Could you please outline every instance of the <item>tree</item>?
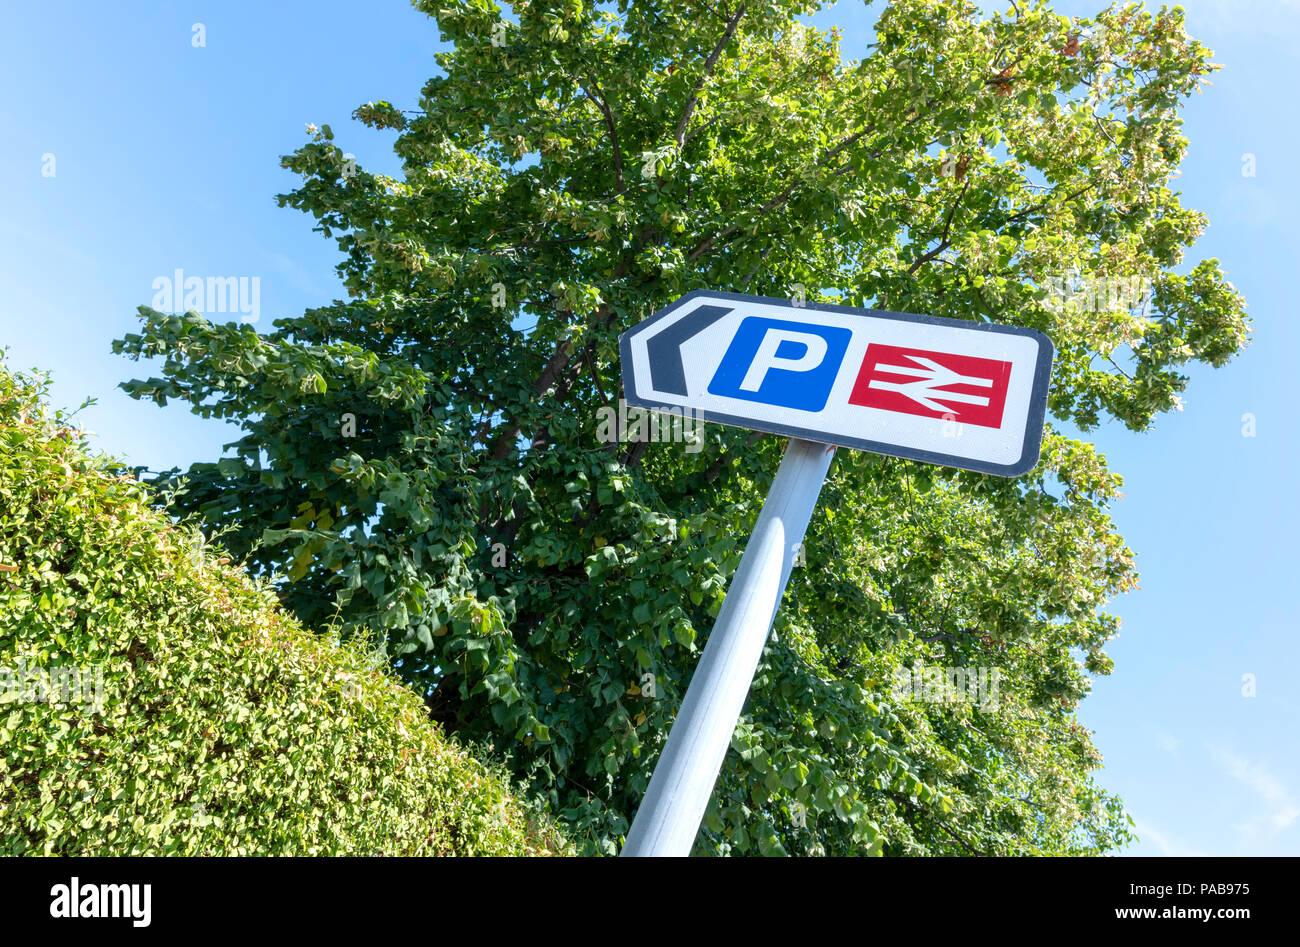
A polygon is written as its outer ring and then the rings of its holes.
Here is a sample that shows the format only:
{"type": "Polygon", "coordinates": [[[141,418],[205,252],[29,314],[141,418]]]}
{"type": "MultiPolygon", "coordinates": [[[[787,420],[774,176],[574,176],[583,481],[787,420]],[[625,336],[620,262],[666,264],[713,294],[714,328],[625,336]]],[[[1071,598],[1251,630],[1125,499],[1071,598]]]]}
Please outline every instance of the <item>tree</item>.
{"type": "MultiPolygon", "coordinates": [[[[338,269],[352,298],[276,322],[272,333],[142,308],[143,328],[115,344],[129,356],[166,356],[163,377],[125,383],[132,396],[186,400],[198,415],[236,419],[245,431],[228,458],[194,466],[173,508],[219,529],[256,571],[283,571],[283,600],[309,625],[321,627],[337,608],[345,628],[383,627],[401,676],[425,691],[432,716],[462,736],[510,746],[512,767],[569,820],[585,846],[613,852],[637,806],[781,452],[780,439],[709,425],[702,446],[596,438],[601,413],[620,397],[616,335],[683,293],[705,287],[1036,326],[1057,345],[1050,415],[1086,430],[1111,417],[1140,432],[1178,401],[1187,361],[1223,365],[1247,340],[1243,303],[1213,260],[1175,271],[1207,221],[1167,187],[1185,148],[1177,108],[1213,68],[1206,48],[1185,35],[1181,11],[1112,7],[1090,20],[1070,20],[1030,1],[983,20],[972,2],[896,0],[881,15],[869,57],[843,63],[837,35],[800,26],[805,0],[518,3],[511,23],[487,0],[420,2],[452,44],[414,109],[375,101],[354,113],[364,124],[395,130],[401,181],[353,167],[325,125],[285,162],[304,182],[279,202],[311,214],[344,254],[338,269]]],[[[1073,715],[1117,628],[1104,603],[1136,582],[1132,558],[1105,512],[1121,482],[1091,446],[1049,427],[1039,469],[1014,482],[847,451],[838,456],[696,848],[709,853],[1089,853],[1111,850],[1131,837],[1121,804],[1091,778],[1101,758],[1073,715]],[[945,667],[998,669],[998,702],[936,701],[945,667]]]]}

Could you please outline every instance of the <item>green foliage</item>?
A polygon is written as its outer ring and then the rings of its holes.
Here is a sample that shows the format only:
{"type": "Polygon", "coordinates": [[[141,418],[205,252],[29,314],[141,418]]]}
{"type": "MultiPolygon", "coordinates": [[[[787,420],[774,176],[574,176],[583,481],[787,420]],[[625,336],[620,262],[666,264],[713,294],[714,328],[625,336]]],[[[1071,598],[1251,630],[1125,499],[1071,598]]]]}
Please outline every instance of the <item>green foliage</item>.
{"type": "MultiPolygon", "coordinates": [[[[779,457],[779,440],[711,425],[697,454],[677,444],[599,443],[598,412],[619,399],[618,334],[686,291],[708,288],[815,299],[1038,327],[1057,345],[1050,413],[1086,429],[1111,417],[1139,431],[1179,401],[1187,361],[1223,364],[1248,338],[1242,302],[1212,260],[1175,272],[1207,221],[1167,187],[1186,148],[1177,108],[1213,68],[1206,49],[1184,33],[1181,11],[1112,7],[1088,22],[1059,16],[1032,0],[987,19],[962,0],[895,0],[881,14],[869,57],[843,64],[837,36],[797,25],[813,2],[518,2],[512,24],[487,0],[420,2],[452,45],[416,102],[366,104],[355,117],[395,133],[401,180],[350,167],[327,125],[283,163],[304,181],[280,202],[311,214],[339,247],[350,299],[276,322],[273,332],[142,309],[143,328],[115,345],[126,356],[165,358],[161,376],[124,385],[134,397],[186,401],[198,415],[238,421],[244,433],[220,462],[194,465],[172,508],[218,527],[254,571],[279,578],[286,603],[309,626],[384,630],[395,665],[451,731],[512,747],[512,764],[594,850],[615,851],[641,796],[779,457]],[[1047,289],[1070,276],[1089,281],[1140,277],[1152,286],[1150,305],[1055,305],[1047,289]]],[[[1121,483],[1089,445],[1049,429],[1039,470],[1013,482],[844,451],[837,460],[698,841],[704,853],[1100,853],[1130,837],[1121,806],[1092,782],[1100,757],[1073,715],[1118,626],[1104,603],[1136,583],[1132,559],[1105,512],[1121,483]],[[999,668],[1006,676],[997,708],[907,700],[889,686],[896,672],[923,663],[999,668]]]]}
{"type": "Polygon", "coordinates": [[[146,504],[144,488],[88,455],[81,437],[62,414],[47,412],[38,382],[0,372],[0,675],[0,855],[546,854],[566,847],[551,825],[512,795],[508,781],[437,731],[418,696],[373,665],[359,638],[344,646],[311,633],[283,613],[270,590],[193,544],[198,534],[172,525],[146,504]]]}

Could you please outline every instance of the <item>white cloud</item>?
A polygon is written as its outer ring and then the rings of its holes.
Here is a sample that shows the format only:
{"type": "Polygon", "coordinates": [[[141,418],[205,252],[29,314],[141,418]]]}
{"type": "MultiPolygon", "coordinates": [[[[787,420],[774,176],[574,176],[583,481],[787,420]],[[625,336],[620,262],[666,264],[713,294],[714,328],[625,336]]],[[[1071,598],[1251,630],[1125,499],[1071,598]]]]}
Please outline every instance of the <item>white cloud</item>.
{"type": "Polygon", "coordinates": [[[1300,806],[1288,788],[1270,772],[1266,764],[1259,762],[1252,762],[1226,748],[1206,745],[1211,754],[1223,767],[1226,774],[1245,785],[1267,804],[1267,811],[1254,819],[1239,824],[1235,827],[1246,836],[1257,837],[1266,828],[1269,835],[1275,835],[1291,827],[1300,817],[1300,806]]]}
{"type": "Polygon", "coordinates": [[[1162,856],[1171,857],[1208,857],[1206,852],[1189,848],[1171,839],[1166,835],[1144,821],[1135,818],[1135,826],[1138,837],[1142,842],[1147,842],[1155,846],[1162,856]]]}
{"type": "Polygon", "coordinates": [[[1171,755],[1177,755],[1177,752],[1183,741],[1177,738],[1165,731],[1157,729],[1155,732],[1155,737],[1158,744],[1165,752],[1171,755]]]}

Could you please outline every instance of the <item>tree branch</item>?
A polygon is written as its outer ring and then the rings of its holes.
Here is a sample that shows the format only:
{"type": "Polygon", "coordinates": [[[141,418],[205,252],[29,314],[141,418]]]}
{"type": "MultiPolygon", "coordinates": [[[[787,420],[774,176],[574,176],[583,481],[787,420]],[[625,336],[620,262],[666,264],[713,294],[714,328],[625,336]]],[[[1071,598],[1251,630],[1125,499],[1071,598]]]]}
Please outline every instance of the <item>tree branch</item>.
{"type": "Polygon", "coordinates": [[[603,114],[612,149],[617,192],[621,194],[625,189],[622,158],[614,118],[611,110],[600,89],[599,84],[590,79],[592,86],[601,94],[594,94],[580,78],[578,84],[590,100],[595,104],[603,114]]]}
{"type": "MultiPolygon", "coordinates": [[[[558,344],[554,353],[544,368],[533,389],[538,396],[544,394],[554,383],[559,374],[569,362],[572,350],[571,341],[566,338],[558,344]]],[[[491,456],[492,461],[501,461],[508,457],[521,429],[519,424],[515,423],[508,426],[497,438],[491,456]]]]}
{"type": "Polygon", "coordinates": [[[741,5],[727,23],[723,34],[706,60],[703,72],[697,80],[679,118],[674,135],[674,139],[679,149],[684,145],[685,130],[697,103],[698,97],[723,50],[733,36],[740,20],[746,10],[746,4],[741,5]]]}
{"type": "Polygon", "coordinates": [[[972,180],[968,178],[961,191],[947,213],[939,245],[921,256],[910,266],[905,275],[910,277],[923,265],[936,257],[951,245],[949,236],[954,215],[970,186],[972,180]]]}
{"type": "Polygon", "coordinates": [[[889,795],[897,801],[906,805],[920,817],[930,819],[941,828],[969,854],[975,856],[983,856],[984,854],[974,849],[951,828],[946,821],[935,816],[916,804],[906,797],[892,791],[889,795]]]}

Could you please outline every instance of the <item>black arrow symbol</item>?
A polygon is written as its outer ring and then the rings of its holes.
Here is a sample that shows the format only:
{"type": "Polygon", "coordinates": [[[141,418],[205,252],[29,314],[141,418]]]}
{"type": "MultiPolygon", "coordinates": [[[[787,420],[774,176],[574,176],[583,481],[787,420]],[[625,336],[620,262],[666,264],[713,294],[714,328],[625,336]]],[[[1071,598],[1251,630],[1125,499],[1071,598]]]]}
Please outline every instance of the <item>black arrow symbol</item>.
{"type": "Polygon", "coordinates": [[[657,334],[646,343],[652,386],[655,391],[685,396],[689,394],[686,384],[680,350],[684,343],[732,311],[732,307],[702,305],[666,329],[657,334]]]}

